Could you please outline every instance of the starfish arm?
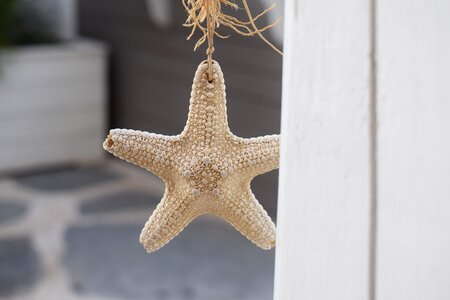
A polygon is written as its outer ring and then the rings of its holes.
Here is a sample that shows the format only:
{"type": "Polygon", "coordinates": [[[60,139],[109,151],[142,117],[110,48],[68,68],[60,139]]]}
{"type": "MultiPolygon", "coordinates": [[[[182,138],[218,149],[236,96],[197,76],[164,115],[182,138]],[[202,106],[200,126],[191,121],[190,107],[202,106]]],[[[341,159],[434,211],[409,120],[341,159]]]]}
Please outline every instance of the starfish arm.
{"type": "Polygon", "coordinates": [[[188,135],[190,139],[199,143],[210,144],[212,139],[220,139],[222,136],[230,134],[227,118],[226,95],[223,74],[218,63],[214,61],[212,65],[213,78],[212,82],[207,80],[208,66],[206,63],[201,63],[197,70],[192,87],[188,119],[184,132],[188,135]]]}
{"type": "Polygon", "coordinates": [[[175,141],[177,137],[160,135],[139,131],[120,129],[113,129],[109,134],[103,145],[104,149],[123,160],[127,161],[146,169],[154,173],[163,179],[170,175],[169,172],[172,165],[172,157],[171,153],[174,149],[175,141]]]}
{"type": "Polygon", "coordinates": [[[244,144],[239,154],[239,157],[242,162],[242,168],[248,172],[252,177],[265,173],[278,168],[279,166],[280,144],[280,135],[269,135],[267,136],[253,138],[244,140],[244,144]]]}
{"type": "Polygon", "coordinates": [[[226,220],[251,241],[262,249],[268,250],[274,247],[276,238],[276,229],[273,222],[264,209],[259,203],[249,188],[247,190],[239,193],[236,189],[234,193],[228,192],[224,202],[223,208],[216,213],[219,216],[226,220]]]}
{"type": "Polygon", "coordinates": [[[140,241],[148,253],[156,251],[168,243],[175,237],[199,214],[194,208],[192,202],[187,198],[183,198],[166,191],[166,193],[161,201],[145,225],[140,236],[140,241]]]}

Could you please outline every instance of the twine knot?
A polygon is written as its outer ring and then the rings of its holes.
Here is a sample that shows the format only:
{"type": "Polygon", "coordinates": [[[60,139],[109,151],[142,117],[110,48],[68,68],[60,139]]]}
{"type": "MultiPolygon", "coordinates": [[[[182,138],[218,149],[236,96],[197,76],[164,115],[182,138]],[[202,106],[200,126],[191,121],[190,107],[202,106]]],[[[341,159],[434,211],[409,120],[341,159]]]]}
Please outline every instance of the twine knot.
{"type": "Polygon", "coordinates": [[[210,56],[214,53],[215,49],[213,45],[212,47],[208,47],[206,51],[206,53],[209,57],[210,56]]]}

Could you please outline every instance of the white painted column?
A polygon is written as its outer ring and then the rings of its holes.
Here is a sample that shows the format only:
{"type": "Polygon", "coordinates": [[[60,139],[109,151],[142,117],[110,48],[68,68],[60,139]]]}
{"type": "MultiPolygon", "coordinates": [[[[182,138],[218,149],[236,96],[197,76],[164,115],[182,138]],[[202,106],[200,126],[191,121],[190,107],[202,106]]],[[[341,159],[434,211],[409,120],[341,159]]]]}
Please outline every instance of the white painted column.
{"type": "Polygon", "coordinates": [[[369,264],[371,183],[370,171],[370,0],[287,0],[285,10],[285,49],[283,95],[281,165],[276,262],[275,300],[362,300],[369,299],[369,264]]]}
{"type": "Polygon", "coordinates": [[[446,300],[450,299],[450,0],[378,0],[378,50],[378,116],[379,122],[378,145],[379,184],[378,217],[377,299],[384,300],[446,300]]]}

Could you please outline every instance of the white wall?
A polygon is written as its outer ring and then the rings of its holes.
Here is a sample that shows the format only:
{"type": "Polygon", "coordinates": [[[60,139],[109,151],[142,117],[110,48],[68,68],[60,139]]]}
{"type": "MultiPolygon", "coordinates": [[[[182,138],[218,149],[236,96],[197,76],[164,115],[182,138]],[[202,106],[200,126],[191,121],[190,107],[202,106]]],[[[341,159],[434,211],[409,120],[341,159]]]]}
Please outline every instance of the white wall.
{"type": "Polygon", "coordinates": [[[55,46],[25,47],[17,49],[0,51],[2,70],[0,85],[0,173],[76,162],[82,163],[99,160],[104,154],[100,143],[104,138],[106,126],[106,61],[107,51],[103,45],[91,42],[74,42],[55,46]]]}
{"type": "Polygon", "coordinates": [[[439,300],[450,300],[450,0],[378,0],[378,25],[377,29],[378,51],[378,120],[379,124],[378,145],[379,186],[378,213],[379,227],[378,231],[377,288],[378,299],[439,300]]]}
{"type": "Polygon", "coordinates": [[[368,300],[369,271],[370,185],[370,140],[368,136],[370,125],[370,79],[369,0],[307,0],[297,1],[291,0],[286,2],[285,48],[282,117],[282,148],[280,173],[276,268],[275,300],[368,300]]]}
{"type": "Polygon", "coordinates": [[[275,293],[275,300],[343,300],[360,299],[397,300],[450,299],[450,4],[448,0],[347,0],[338,2],[331,0],[286,0],[286,14],[282,136],[275,293]]]}

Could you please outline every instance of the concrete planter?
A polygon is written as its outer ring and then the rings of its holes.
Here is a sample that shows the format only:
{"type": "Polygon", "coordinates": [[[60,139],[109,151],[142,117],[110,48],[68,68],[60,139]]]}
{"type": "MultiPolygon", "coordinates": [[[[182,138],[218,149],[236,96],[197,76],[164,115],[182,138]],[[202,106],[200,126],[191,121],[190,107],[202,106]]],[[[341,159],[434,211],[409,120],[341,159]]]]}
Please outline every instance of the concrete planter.
{"type": "Polygon", "coordinates": [[[102,156],[101,143],[104,137],[106,116],[106,79],[106,51],[102,45],[94,42],[81,41],[57,45],[19,48],[0,51],[0,172],[61,163],[90,161],[102,156]]]}

